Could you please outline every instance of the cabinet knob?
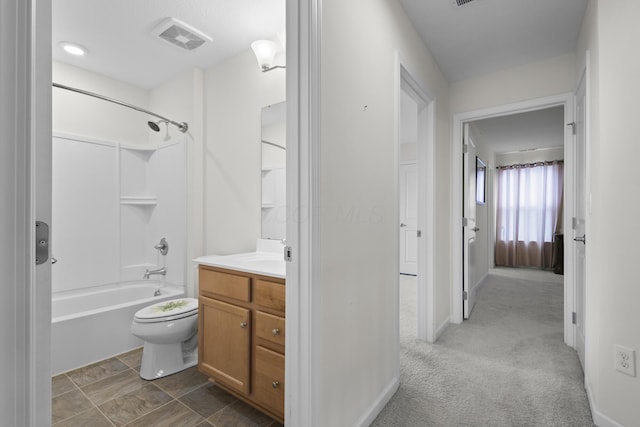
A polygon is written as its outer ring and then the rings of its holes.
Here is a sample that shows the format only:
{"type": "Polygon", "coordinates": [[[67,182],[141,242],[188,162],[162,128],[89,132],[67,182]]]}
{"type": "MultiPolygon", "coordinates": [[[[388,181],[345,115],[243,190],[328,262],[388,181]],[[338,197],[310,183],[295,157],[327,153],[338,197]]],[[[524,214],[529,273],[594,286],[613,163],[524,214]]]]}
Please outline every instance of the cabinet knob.
{"type": "Polygon", "coordinates": [[[277,381],[273,381],[272,383],[272,387],[275,389],[279,387],[279,382],[277,381]]]}
{"type": "Polygon", "coordinates": [[[280,329],[276,328],[272,330],[272,335],[275,336],[279,335],[280,331],[280,329]]]}
{"type": "Polygon", "coordinates": [[[241,322],[240,325],[241,328],[245,328],[247,327],[247,323],[245,322],[241,322]]]}

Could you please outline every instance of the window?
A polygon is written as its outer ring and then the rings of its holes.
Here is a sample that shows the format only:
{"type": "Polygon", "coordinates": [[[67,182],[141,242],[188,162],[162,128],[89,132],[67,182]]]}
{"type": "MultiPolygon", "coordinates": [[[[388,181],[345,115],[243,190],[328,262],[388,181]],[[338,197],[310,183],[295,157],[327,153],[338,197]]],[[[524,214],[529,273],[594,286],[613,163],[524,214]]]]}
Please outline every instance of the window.
{"type": "Polygon", "coordinates": [[[496,265],[516,266],[520,265],[533,266],[529,261],[518,262],[518,260],[540,260],[542,268],[542,260],[549,255],[544,252],[549,251],[555,235],[559,230],[561,224],[563,187],[563,162],[550,162],[508,166],[498,168],[496,265]],[[506,260],[501,256],[506,251],[506,260]],[[541,252],[537,254],[529,253],[534,251],[541,252]]]}

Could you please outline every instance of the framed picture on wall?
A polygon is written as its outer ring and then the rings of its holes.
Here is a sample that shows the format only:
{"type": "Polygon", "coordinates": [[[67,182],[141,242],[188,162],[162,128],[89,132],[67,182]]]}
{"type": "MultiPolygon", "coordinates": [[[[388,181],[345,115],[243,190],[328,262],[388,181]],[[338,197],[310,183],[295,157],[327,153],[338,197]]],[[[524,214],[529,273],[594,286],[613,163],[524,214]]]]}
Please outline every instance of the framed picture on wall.
{"type": "Polygon", "coordinates": [[[486,203],[486,166],[484,162],[478,157],[476,157],[476,204],[483,205],[486,203]]]}

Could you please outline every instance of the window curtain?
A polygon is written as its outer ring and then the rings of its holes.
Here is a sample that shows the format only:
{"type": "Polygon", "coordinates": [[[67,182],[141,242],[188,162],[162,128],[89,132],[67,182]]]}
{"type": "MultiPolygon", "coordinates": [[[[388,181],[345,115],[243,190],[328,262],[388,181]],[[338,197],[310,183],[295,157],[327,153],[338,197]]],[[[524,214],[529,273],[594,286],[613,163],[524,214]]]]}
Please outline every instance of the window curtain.
{"type": "Polygon", "coordinates": [[[495,257],[497,266],[518,267],[533,267],[551,270],[553,262],[553,244],[555,236],[562,233],[563,187],[563,161],[505,166],[498,167],[497,219],[495,257]]]}

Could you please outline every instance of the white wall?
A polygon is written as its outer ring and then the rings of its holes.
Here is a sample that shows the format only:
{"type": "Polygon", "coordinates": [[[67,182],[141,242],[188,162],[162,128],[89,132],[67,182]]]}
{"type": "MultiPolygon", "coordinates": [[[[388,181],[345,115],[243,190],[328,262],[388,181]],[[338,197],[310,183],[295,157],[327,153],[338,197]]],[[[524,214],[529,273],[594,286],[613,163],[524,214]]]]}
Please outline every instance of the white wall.
{"type": "Polygon", "coordinates": [[[632,53],[638,49],[635,42],[640,36],[637,18],[640,14],[640,3],[635,0],[591,1],[583,28],[577,58],[578,68],[582,61],[583,51],[589,48],[591,56],[591,159],[590,163],[592,204],[588,218],[587,309],[587,378],[594,409],[594,420],[600,425],[607,425],[607,418],[625,426],[640,426],[640,378],[627,376],[614,370],[614,344],[620,344],[636,350],[636,366],[640,349],[636,301],[640,298],[640,288],[637,283],[637,242],[640,238],[640,230],[632,226],[640,208],[640,200],[636,197],[637,161],[640,156],[637,136],[640,132],[640,122],[637,118],[637,96],[640,92],[640,58],[632,53]]]}
{"type": "Polygon", "coordinates": [[[316,425],[351,426],[369,422],[397,383],[399,360],[397,344],[398,299],[397,290],[396,217],[396,101],[399,94],[399,71],[396,56],[399,52],[410,72],[437,98],[436,164],[444,166],[436,171],[439,182],[437,198],[439,208],[437,222],[437,295],[440,301],[438,318],[447,318],[449,301],[449,234],[448,201],[449,127],[448,86],[398,2],[389,0],[324,0],[322,8],[321,89],[321,138],[319,150],[319,202],[321,209],[319,223],[319,282],[314,284],[313,310],[315,314],[314,349],[314,420],[316,425]]]}
{"type": "Polygon", "coordinates": [[[506,70],[451,84],[451,113],[456,113],[472,111],[485,108],[509,104],[532,99],[561,94],[573,91],[575,83],[575,54],[567,54],[558,57],[506,70]]]}
{"type": "MultiPolygon", "coordinates": [[[[177,122],[186,122],[190,128],[184,135],[187,152],[187,229],[186,256],[187,280],[189,296],[196,296],[197,276],[196,266],[190,261],[199,256],[205,255],[204,246],[204,168],[205,164],[204,149],[204,137],[205,133],[204,116],[204,71],[200,69],[193,69],[176,76],[158,87],[150,90],[150,110],[156,112],[177,122]]],[[[162,142],[166,135],[165,126],[161,125],[160,133],[149,132],[151,142],[156,143],[162,142]]],[[[169,135],[180,135],[179,130],[174,126],[169,126],[169,135]]]]}
{"type": "Polygon", "coordinates": [[[224,254],[253,251],[260,234],[261,208],[261,110],[264,106],[277,103],[285,100],[285,70],[279,69],[264,73],[260,71],[252,51],[248,48],[245,52],[205,72],[206,115],[205,180],[205,217],[204,222],[205,254],[224,254]]]}
{"type": "MultiPolygon", "coordinates": [[[[137,112],[119,105],[85,95],[58,88],[52,88],[52,112],[53,128],[54,132],[64,132],[117,142],[124,142],[132,144],[148,143],[150,131],[146,123],[149,117],[143,113],[137,112]]],[[[132,104],[147,109],[149,102],[149,91],[113,79],[66,64],[54,62],[52,70],[53,82],[92,92],[132,104]]]]}

